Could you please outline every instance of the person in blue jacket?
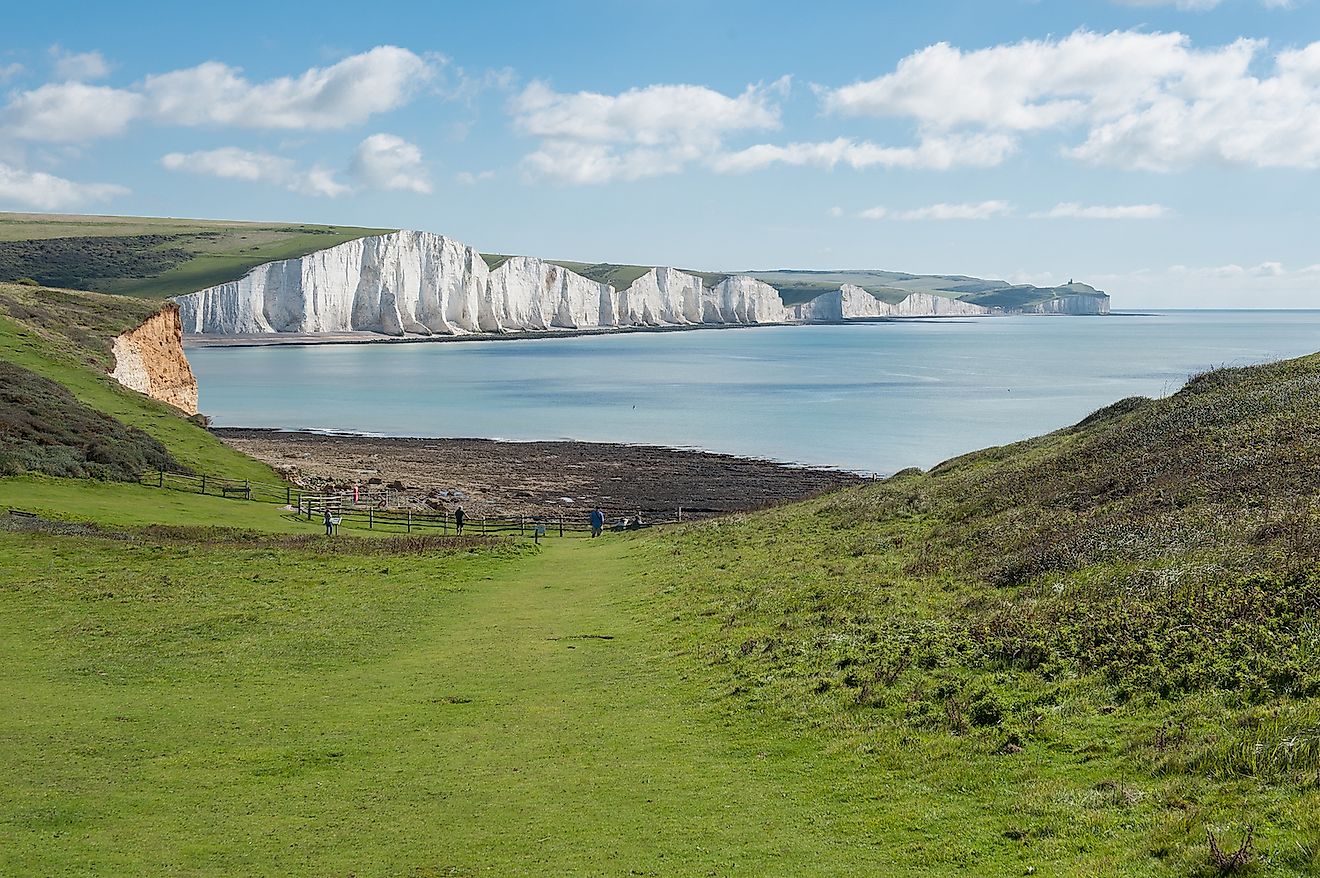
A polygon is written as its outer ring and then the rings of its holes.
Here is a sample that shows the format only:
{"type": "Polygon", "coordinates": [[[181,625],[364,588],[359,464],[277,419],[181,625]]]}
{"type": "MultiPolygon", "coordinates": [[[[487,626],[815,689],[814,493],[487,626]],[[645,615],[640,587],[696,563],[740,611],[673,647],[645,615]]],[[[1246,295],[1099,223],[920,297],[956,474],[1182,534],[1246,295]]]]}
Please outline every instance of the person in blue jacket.
{"type": "Polygon", "coordinates": [[[600,536],[603,529],[605,519],[603,511],[597,507],[590,514],[590,520],[591,534],[593,538],[600,536]]]}

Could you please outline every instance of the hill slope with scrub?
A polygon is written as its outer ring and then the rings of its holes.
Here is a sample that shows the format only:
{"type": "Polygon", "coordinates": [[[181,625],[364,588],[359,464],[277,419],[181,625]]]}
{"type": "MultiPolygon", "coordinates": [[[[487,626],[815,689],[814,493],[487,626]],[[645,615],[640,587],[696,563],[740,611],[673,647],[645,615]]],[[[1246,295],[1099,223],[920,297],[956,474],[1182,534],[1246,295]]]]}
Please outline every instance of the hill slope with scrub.
{"type": "MultiPolygon", "coordinates": [[[[603,874],[963,875],[1302,876],[1320,871],[1320,480],[1320,356],[1198,375],[1170,398],[1121,400],[1067,429],[793,505],[664,530],[519,544],[316,537],[318,526],[264,504],[75,478],[0,477],[0,502],[40,513],[0,521],[0,733],[0,821],[8,830],[0,867],[5,874],[603,874]]],[[[48,426],[72,429],[100,412],[156,443],[182,466],[209,472],[270,472],[225,448],[179,412],[119,387],[107,376],[109,340],[144,317],[135,301],[23,286],[0,288],[0,370],[16,370],[5,406],[46,406],[48,426]]]]}

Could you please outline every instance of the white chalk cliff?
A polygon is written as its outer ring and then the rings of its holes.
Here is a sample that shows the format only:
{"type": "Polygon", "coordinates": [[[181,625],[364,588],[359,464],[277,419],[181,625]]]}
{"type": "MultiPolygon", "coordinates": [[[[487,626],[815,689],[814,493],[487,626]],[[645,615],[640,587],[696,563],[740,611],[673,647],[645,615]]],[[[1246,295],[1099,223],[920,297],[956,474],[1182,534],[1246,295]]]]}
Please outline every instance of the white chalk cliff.
{"type": "MultiPolygon", "coordinates": [[[[730,276],[711,287],[700,277],[667,267],[652,268],[622,291],[535,257],[510,257],[492,271],[475,248],[431,232],[402,231],[354,240],[301,257],[257,266],[242,278],[177,298],[184,333],[223,335],[372,332],[395,336],[415,336],[695,325],[743,325],[800,322],[818,323],[882,317],[983,316],[1001,311],[926,292],[914,292],[897,304],[886,303],[850,283],[789,309],[775,288],[751,276],[730,276]]],[[[1061,304],[1059,313],[1079,313],[1061,304]]]]}
{"type": "Polygon", "coordinates": [[[898,303],[890,304],[877,299],[865,290],[854,285],[844,284],[839,290],[824,294],[796,307],[794,316],[805,323],[831,323],[854,319],[885,317],[901,317],[988,316],[999,312],[986,307],[925,292],[912,293],[898,303]]]}

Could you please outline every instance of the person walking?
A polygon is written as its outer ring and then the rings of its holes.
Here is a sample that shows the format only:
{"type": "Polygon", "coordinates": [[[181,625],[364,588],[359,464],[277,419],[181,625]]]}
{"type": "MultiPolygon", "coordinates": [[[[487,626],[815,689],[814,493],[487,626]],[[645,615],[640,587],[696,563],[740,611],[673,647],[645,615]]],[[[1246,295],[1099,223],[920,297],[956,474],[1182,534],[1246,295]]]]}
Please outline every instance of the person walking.
{"type": "Polygon", "coordinates": [[[590,520],[591,534],[592,538],[598,537],[602,534],[605,519],[603,511],[597,506],[590,514],[590,520]]]}
{"type": "Polygon", "coordinates": [[[465,512],[461,505],[456,508],[454,514],[454,518],[457,536],[462,534],[465,520],[465,512]]]}
{"type": "Polygon", "coordinates": [[[324,510],[323,515],[323,520],[325,528],[325,533],[328,537],[333,535],[334,523],[330,509],[327,504],[324,510]]]}

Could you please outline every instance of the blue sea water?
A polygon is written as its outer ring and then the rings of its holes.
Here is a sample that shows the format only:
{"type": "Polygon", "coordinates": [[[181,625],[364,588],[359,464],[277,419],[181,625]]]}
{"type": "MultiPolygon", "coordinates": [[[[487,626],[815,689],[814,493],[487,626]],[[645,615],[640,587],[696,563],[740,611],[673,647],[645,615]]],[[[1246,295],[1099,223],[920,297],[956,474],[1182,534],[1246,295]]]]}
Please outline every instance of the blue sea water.
{"type": "Polygon", "coordinates": [[[1188,311],[1100,318],[1017,317],[608,335],[521,341],[190,349],[188,355],[199,380],[202,409],[216,425],[349,431],[396,436],[564,439],[668,445],[880,473],[915,465],[925,468],[951,456],[1061,428],[1124,396],[1172,394],[1197,370],[1296,356],[1320,350],[1320,311],[1188,311]]]}

